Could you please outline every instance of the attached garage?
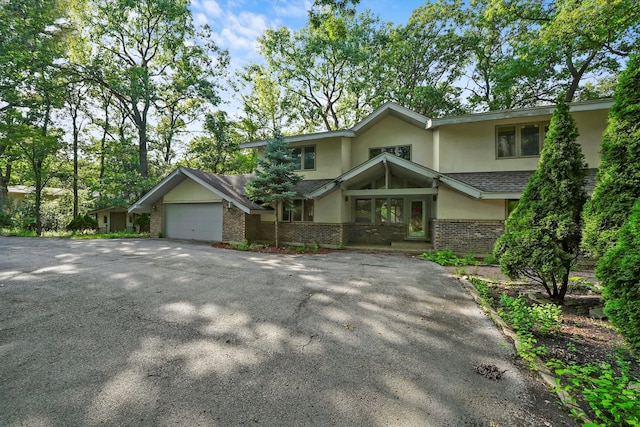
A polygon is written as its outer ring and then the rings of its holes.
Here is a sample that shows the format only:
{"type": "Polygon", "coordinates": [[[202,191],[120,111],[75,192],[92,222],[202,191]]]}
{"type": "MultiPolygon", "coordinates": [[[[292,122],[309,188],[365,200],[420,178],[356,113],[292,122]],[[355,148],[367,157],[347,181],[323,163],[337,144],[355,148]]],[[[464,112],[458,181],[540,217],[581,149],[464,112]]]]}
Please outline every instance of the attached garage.
{"type": "Polygon", "coordinates": [[[165,233],[168,238],[208,241],[222,241],[223,217],[222,203],[169,203],[165,205],[165,233]]]}

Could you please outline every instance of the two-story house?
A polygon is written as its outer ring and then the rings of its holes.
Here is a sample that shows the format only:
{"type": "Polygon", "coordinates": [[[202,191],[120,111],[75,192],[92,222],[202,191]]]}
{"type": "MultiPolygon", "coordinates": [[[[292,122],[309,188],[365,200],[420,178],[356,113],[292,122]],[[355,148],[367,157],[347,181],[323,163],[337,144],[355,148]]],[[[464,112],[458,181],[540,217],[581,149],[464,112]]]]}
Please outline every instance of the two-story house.
{"type": "MultiPolygon", "coordinates": [[[[315,242],[321,245],[336,246],[361,243],[390,245],[394,242],[415,241],[424,242],[435,249],[452,249],[458,252],[490,253],[496,239],[504,231],[504,221],[517,202],[537,165],[554,106],[471,114],[462,116],[431,119],[393,103],[386,103],[350,129],[286,137],[292,156],[299,160],[299,172],[304,178],[297,187],[299,197],[295,202],[295,209],[280,212],[280,241],[294,244],[315,242]]],[[[132,206],[129,213],[151,212],[151,236],[217,241],[273,241],[273,209],[253,203],[244,196],[243,187],[254,175],[216,175],[185,168],[178,168],[132,206]]],[[[593,189],[601,138],[612,102],[607,100],[571,104],[571,109],[580,133],[579,140],[590,168],[588,190],[593,189]]],[[[257,149],[260,156],[268,140],[244,143],[240,147],[257,149]]]]}

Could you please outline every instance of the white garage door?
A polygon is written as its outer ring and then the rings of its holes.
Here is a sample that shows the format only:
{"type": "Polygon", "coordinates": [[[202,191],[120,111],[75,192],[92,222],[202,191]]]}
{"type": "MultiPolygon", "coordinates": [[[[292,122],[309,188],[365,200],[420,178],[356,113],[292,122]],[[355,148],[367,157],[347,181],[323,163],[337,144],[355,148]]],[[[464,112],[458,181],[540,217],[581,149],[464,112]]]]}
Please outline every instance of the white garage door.
{"type": "Polygon", "coordinates": [[[209,241],[222,241],[222,203],[193,203],[191,204],[165,204],[165,226],[166,236],[170,238],[209,241]]]}

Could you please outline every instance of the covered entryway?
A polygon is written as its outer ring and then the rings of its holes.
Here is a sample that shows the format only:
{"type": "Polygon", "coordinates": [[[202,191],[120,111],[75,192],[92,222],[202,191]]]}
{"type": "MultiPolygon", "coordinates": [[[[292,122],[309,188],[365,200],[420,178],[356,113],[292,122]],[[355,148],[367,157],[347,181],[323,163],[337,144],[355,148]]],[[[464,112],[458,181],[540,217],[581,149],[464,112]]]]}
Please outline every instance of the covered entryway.
{"type": "Polygon", "coordinates": [[[109,232],[117,232],[126,231],[127,227],[127,212],[111,212],[111,216],[110,227],[109,232]]]}
{"type": "Polygon", "coordinates": [[[173,203],[165,205],[165,233],[168,238],[208,241],[222,241],[222,220],[223,214],[222,203],[173,203]]]}

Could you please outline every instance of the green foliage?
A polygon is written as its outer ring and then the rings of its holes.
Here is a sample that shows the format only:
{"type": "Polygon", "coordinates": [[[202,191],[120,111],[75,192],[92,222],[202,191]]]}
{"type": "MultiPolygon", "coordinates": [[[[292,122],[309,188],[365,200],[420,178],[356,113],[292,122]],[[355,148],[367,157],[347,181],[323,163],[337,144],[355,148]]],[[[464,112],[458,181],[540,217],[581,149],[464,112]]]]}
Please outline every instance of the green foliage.
{"type": "Polygon", "coordinates": [[[288,145],[283,136],[278,134],[267,143],[263,158],[258,159],[258,169],[254,178],[245,186],[245,193],[250,200],[263,204],[272,205],[275,210],[275,243],[278,247],[278,217],[280,206],[293,207],[293,201],[297,194],[294,186],[303,178],[294,172],[296,165],[296,160],[290,157],[288,145]]]}
{"type": "MultiPolygon", "coordinates": [[[[559,361],[553,361],[548,364],[555,368],[555,372],[559,376],[556,390],[563,390],[571,394],[578,394],[587,402],[596,421],[594,424],[585,424],[585,426],[601,427],[616,426],[640,426],[640,380],[631,373],[630,363],[617,354],[616,367],[612,367],[610,363],[591,363],[582,366],[574,363],[565,366],[559,361]]],[[[578,417],[585,416],[584,412],[574,409],[571,415],[578,417]]]]}
{"type": "Polygon", "coordinates": [[[511,297],[504,293],[502,293],[500,301],[501,308],[497,312],[519,333],[535,333],[544,336],[550,336],[558,334],[561,329],[561,324],[562,308],[554,304],[538,304],[528,305],[525,298],[521,295],[516,298],[511,297]]]}
{"type": "Polygon", "coordinates": [[[249,250],[251,245],[248,240],[245,239],[241,242],[236,243],[232,243],[231,242],[230,247],[236,250],[242,251],[246,251],[249,250]]]}
{"type": "Polygon", "coordinates": [[[480,265],[473,254],[469,253],[460,258],[456,255],[454,251],[447,249],[443,250],[433,251],[423,253],[419,256],[427,261],[431,261],[443,266],[452,266],[457,267],[471,265],[476,266],[480,265]]]}
{"type": "Polygon", "coordinates": [[[245,106],[245,110],[255,110],[256,101],[261,100],[268,109],[266,113],[276,113],[275,117],[268,114],[261,117],[257,124],[263,123],[268,126],[273,126],[274,119],[283,119],[281,112],[286,105],[286,120],[294,132],[307,132],[342,129],[353,125],[376,107],[375,94],[381,87],[380,79],[376,77],[377,61],[380,54],[379,42],[384,39],[379,21],[367,12],[360,14],[346,14],[338,12],[323,15],[317,25],[307,25],[294,33],[285,27],[267,30],[259,39],[259,48],[266,63],[261,74],[265,78],[258,81],[257,92],[245,106]],[[270,86],[275,82],[279,83],[276,88],[270,86]]]}
{"type": "Polygon", "coordinates": [[[444,250],[432,251],[421,254],[420,257],[428,261],[431,261],[443,266],[460,266],[460,260],[455,253],[451,250],[446,249],[444,250]]]}
{"type": "Polygon", "coordinates": [[[489,254],[485,256],[484,260],[484,264],[489,265],[494,265],[499,263],[499,259],[493,254],[489,254]]]}
{"type": "Polygon", "coordinates": [[[66,229],[69,231],[95,230],[98,226],[98,221],[94,218],[88,214],[80,215],[75,218],[67,225],[66,229]]]}
{"type": "Polygon", "coordinates": [[[632,206],[640,196],[640,53],[630,57],[626,68],[620,76],[614,96],[614,104],[609,113],[609,122],[602,141],[596,187],[590,200],[586,203],[584,211],[584,234],[583,245],[591,255],[598,258],[603,256],[607,250],[614,246],[620,229],[629,216],[632,206]]]}
{"type": "Polygon", "coordinates": [[[483,303],[489,305],[493,305],[493,299],[491,296],[489,287],[486,281],[473,277],[470,280],[474,287],[477,291],[480,296],[483,303]]]}
{"type": "Polygon", "coordinates": [[[206,115],[204,125],[205,135],[196,137],[190,141],[184,165],[197,169],[218,174],[248,173],[253,171],[255,164],[254,150],[248,153],[241,151],[238,146],[240,138],[236,129],[236,124],[228,119],[226,112],[218,111],[214,113],[206,115]]]}
{"type": "Polygon", "coordinates": [[[628,343],[636,352],[640,353],[640,200],[634,205],[630,218],[618,234],[618,240],[616,246],[612,247],[599,262],[595,273],[603,287],[603,297],[605,301],[605,312],[611,321],[620,331],[628,343]]]}
{"type": "Polygon", "coordinates": [[[500,260],[501,270],[512,278],[517,278],[523,276],[543,285],[550,298],[556,302],[562,302],[567,290],[569,273],[579,254],[581,231],[581,214],[586,195],[584,190],[586,166],[580,145],[576,143],[578,132],[573,118],[569,113],[569,108],[564,102],[559,102],[553,114],[538,167],[528,184],[515,211],[510,215],[505,224],[505,232],[496,242],[494,253],[500,260]]]}

